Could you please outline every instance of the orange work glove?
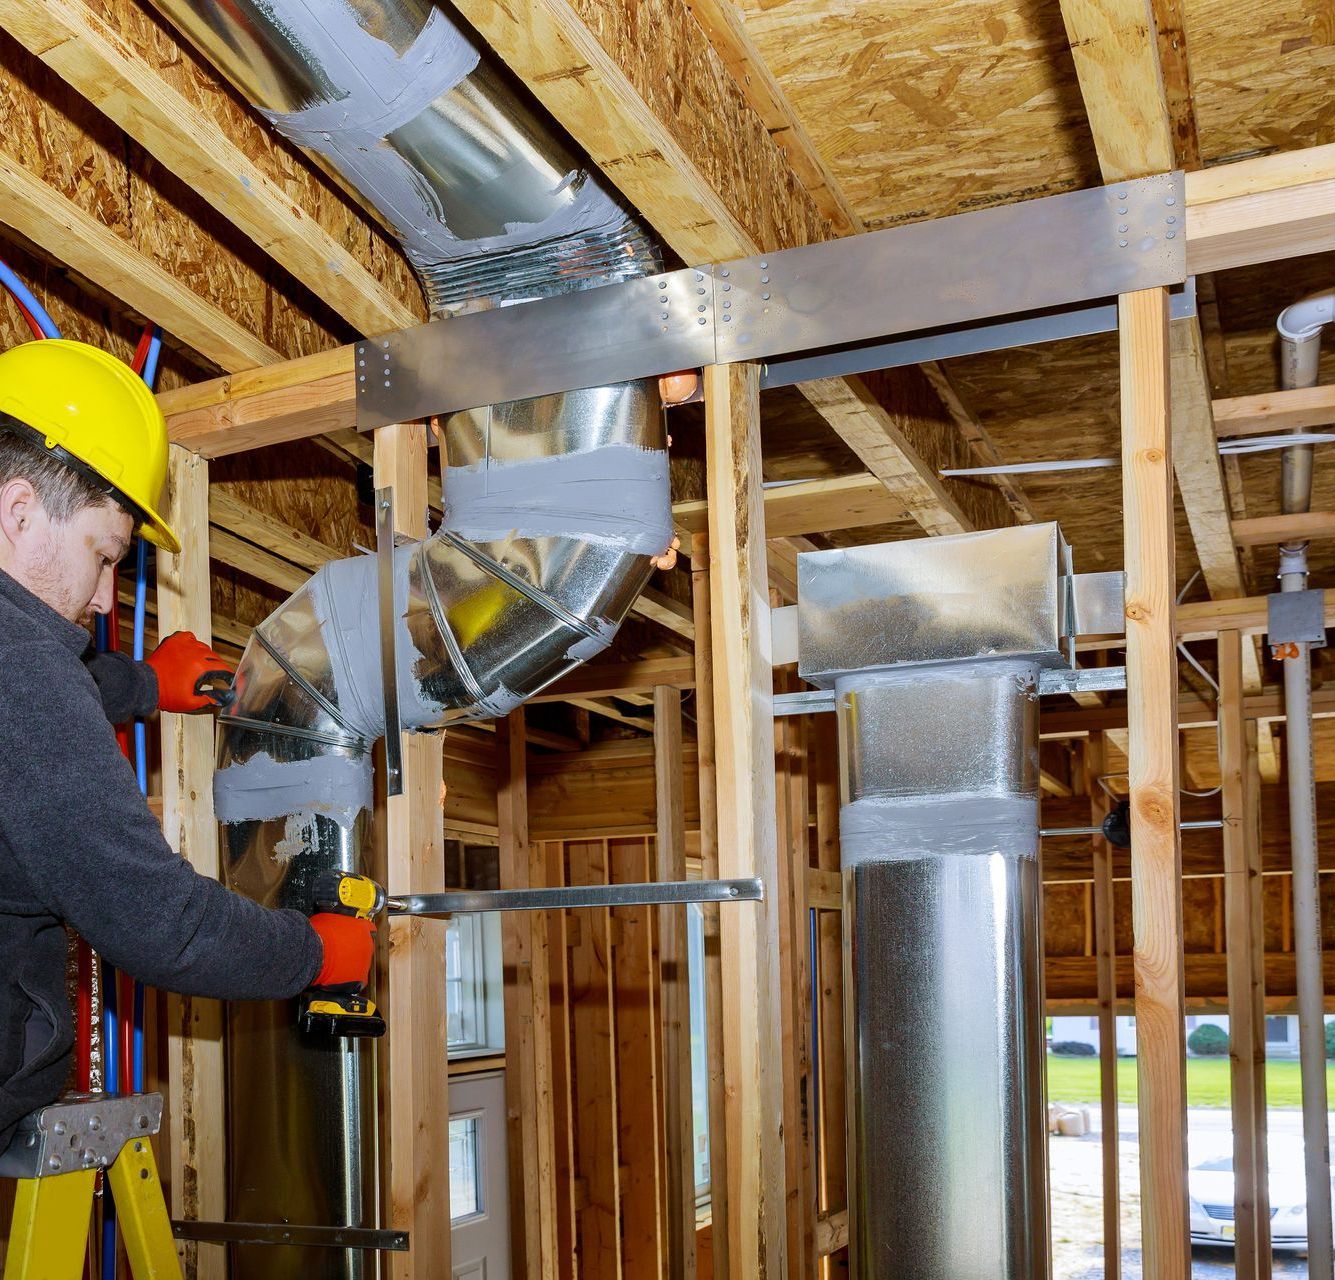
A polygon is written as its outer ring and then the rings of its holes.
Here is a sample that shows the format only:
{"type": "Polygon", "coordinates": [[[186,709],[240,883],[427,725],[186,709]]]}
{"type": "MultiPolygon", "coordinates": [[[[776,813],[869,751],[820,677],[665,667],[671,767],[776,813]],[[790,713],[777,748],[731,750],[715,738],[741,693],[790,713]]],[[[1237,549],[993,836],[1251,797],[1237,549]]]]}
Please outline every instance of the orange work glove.
{"type": "Polygon", "coordinates": [[[367,919],[330,912],[312,914],[310,924],[319,936],[323,946],[323,963],[311,987],[316,988],[360,991],[367,985],[374,956],[375,926],[367,919]]]}
{"type": "Polygon", "coordinates": [[[227,705],[231,699],[230,679],[234,671],[228,662],[188,631],[178,631],[165,638],[146,659],[157,675],[160,710],[180,714],[203,712],[227,705]],[[222,688],[209,688],[217,683],[222,688]]]}

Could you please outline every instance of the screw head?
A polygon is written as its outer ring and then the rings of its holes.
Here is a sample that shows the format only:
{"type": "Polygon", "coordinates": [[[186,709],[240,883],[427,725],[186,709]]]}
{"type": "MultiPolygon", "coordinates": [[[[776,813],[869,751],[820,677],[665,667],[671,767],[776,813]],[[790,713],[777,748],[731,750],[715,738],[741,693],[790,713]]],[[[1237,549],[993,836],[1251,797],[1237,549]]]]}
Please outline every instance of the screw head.
{"type": "Polygon", "coordinates": [[[47,1159],[47,1167],[54,1171],[60,1169],[62,1163],[60,1157],[53,1155],[47,1159]]]}
{"type": "Polygon", "coordinates": [[[58,1136],[62,1136],[67,1132],[67,1127],[63,1121],[57,1121],[53,1127],[53,1132],[58,1136]]]}
{"type": "Polygon", "coordinates": [[[89,1121],[88,1126],[89,1130],[93,1132],[99,1132],[102,1128],[102,1123],[99,1116],[94,1115],[89,1121]]]}
{"type": "Polygon", "coordinates": [[[1125,239],[1121,239],[1118,241],[1119,247],[1124,248],[1128,246],[1128,241],[1125,239]]]}
{"type": "Polygon", "coordinates": [[[699,317],[697,323],[700,325],[706,325],[706,320],[703,316],[699,317]]]}

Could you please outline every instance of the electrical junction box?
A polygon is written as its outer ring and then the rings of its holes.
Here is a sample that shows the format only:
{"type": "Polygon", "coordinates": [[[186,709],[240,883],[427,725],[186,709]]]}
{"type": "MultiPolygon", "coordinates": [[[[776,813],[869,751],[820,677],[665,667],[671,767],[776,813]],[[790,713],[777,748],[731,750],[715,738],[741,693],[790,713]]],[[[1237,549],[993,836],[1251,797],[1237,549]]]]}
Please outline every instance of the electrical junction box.
{"type": "Polygon", "coordinates": [[[1276,646],[1287,643],[1305,642],[1314,647],[1325,647],[1326,637],[1324,591],[1319,589],[1274,593],[1267,597],[1268,612],[1267,637],[1269,645],[1276,646]]]}

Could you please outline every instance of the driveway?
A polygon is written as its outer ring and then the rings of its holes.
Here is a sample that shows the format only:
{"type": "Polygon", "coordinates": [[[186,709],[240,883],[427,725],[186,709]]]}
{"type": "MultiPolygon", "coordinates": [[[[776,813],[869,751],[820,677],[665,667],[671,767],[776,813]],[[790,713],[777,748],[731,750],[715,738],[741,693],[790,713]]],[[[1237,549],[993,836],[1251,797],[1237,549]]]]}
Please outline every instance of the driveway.
{"type": "MultiPolygon", "coordinates": [[[[1082,1138],[1052,1136],[1049,1142],[1054,1280],[1104,1280],[1101,1169],[1101,1138],[1098,1107],[1089,1108],[1094,1131],[1082,1138]]],[[[1119,1171],[1121,1183],[1122,1280],[1142,1280],[1138,1216],[1139,1210],[1137,1113],[1133,1107],[1119,1109],[1119,1171]]],[[[1230,1113],[1222,1109],[1193,1109],[1188,1112],[1188,1143],[1194,1148],[1215,1148],[1227,1142],[1231,1128],[1230,1113]]],[[[1235,1274],[1230,1250],[1198,1246],[1193,1249],[1193,1280],[1222,1280],[1235,1274]]],[[[1273,1275],[1289,1279],[1308,1276],[1306,1258],[1278,1252],[1274,1257],[1273,1275]]],[[[1270,1132],[1301,1134],[1301,1113],[1295,1110],[1271,1110],[1269,1118],[1270,1132]]]]}

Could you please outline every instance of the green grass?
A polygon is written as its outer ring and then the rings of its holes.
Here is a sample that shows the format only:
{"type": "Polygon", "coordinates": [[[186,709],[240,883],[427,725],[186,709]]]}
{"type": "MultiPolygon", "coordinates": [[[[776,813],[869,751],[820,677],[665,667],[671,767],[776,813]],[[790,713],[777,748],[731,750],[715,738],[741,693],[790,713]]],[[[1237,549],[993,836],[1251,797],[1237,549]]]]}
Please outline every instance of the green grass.
{"type": "MultiPolygon", "coordinates": [[[[1098,1058],[1066,1058],[1049,1054],[1047,1059],[1048,1097],[1055,1101],[1077,1103],[1098,1103],[1100,1096],[1098,1058]]],[[[1188,1058],[1186,1065],[1188,1105],[1198,1107],[1228,1107],[1230,1099],[1229,1062],[1227,1058],[1188,1058]]],[[[1266,1070],[1268,1106],[1296,1108],[1301,1105],[1299,1064],[1295,1061],[1269,1061],[1266,1070]]],[[[1137,1099],[1136,1060],[1125,1058],[1117,1060],[1119,1102],[1133,1105],[1137,1099]]],[[[1327,1064],[1327,1085],[1329,1093],[1335,1098],[1335,1066],[1327,1064]]]]}

